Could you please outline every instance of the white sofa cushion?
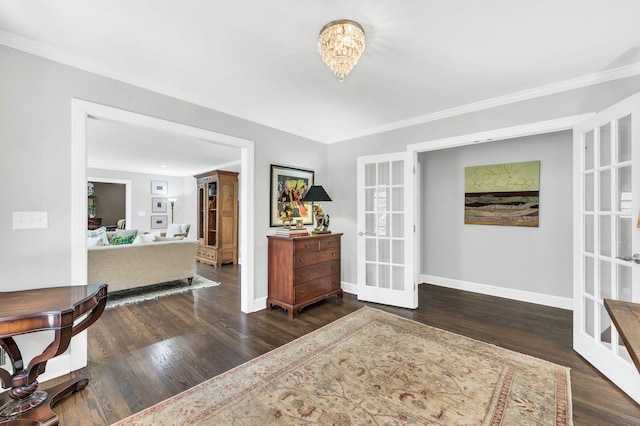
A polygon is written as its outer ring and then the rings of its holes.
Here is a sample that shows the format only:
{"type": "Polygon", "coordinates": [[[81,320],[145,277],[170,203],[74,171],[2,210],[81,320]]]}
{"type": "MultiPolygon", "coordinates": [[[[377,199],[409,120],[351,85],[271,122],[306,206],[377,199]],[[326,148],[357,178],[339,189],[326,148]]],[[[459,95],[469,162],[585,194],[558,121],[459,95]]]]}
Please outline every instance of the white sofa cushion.
{"type": "Polygon", "coordinates": [[[109,240],[107,236],[106,227],[101,227],[94,230],[89,230],[87,234],[87,238],[100,237],[102,240],[102,245],[109,245],[109,240]]]}
{"type": "Polygon", "coordinates": [[[102,238],[99,236],[95,236],[91,237],[87,237],[87,247],[95,247],[104,245],[103,242],[102,238]]]}
{"type": "Polygon", "coordinates": [[[133,242],[133,244],[137,244],[150,243],[154,242],[156,238],[156,234],[139,234],[141,235],[137,235],[133,242]]]}
{"type": "Polygon", "coordinates": [[[183,233],[181,224],[170,224],[167,229],[166,233],[166,237],[170,238],[175,236],[175,234],[183,233]]]}

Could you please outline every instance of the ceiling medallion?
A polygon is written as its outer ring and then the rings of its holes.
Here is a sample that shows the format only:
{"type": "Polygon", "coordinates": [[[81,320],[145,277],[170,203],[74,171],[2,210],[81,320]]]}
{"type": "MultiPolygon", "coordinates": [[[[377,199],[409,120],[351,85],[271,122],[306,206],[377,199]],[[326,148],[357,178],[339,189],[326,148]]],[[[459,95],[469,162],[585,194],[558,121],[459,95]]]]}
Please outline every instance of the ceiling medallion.
{"type": "Polygon", "coordinates": [[[323,60],[338,78],[340,82],[343,82],[346,76],[353,68],[357,63],[365,48],[365,37],[364,30],[361,25],[354,21],[344,19],[330,22],[324,26],[320,32],[318,44],[318,50],[323,60]]]}

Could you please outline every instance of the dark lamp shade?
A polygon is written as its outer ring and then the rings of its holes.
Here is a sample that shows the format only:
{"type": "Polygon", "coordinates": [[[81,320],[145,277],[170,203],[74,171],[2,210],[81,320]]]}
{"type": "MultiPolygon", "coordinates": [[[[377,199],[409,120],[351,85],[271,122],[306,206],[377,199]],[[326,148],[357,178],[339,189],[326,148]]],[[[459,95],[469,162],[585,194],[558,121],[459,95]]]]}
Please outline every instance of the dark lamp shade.
{"type": "Polygon", "coordinates": [[[313,185],[315,186],[311,186],[301,201],[306,202],[328,201],[332,201],[331,199],[322,186],[318,185],[313,185]]]}

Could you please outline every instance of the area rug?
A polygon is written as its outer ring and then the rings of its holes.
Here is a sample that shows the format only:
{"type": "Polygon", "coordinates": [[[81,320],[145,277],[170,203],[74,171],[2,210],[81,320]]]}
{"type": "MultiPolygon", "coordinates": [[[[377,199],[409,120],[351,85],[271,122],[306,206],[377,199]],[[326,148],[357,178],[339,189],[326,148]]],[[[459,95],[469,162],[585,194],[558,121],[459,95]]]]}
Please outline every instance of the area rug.
{"type": "Polygon", "coordinates": [[[352,425],[372,424],[383,425],[407,424],[422,425],[572,425],[570,377],[568,368],[438,329],[372,308],[365,307],[341,319],[121,421],[114,425],[307,425],[311,424],[352,425]]]}
{"type": "Polygon", "coordinates": [[[147,286],[113,292],[109,293],[106,309],[111,309],[115,307],[136,303],[143,301],[157,299],[161,297],[193,290],[198,289],[216,286],[220,284],[195,274],[191,285],[189,285],[187,279],[179,280],[147,286]]]}

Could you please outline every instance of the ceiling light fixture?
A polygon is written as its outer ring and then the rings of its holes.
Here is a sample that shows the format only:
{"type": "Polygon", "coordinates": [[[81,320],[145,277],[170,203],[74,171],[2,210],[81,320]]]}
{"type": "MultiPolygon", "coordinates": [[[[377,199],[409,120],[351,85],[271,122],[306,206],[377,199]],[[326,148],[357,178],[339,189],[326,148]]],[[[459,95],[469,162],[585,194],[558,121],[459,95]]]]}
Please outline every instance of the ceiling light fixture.
{"type": "Polygon", "coordinates": [[[365,48],[365,37],[364,30],[361,25],[354,21],[344,19],[330,22],[323,27],[320,32],[318,44],[318,50],[323,60],[338,78],[340,82],[343,82],[346,76],[353,68],[357,63],[365,48]]]}

